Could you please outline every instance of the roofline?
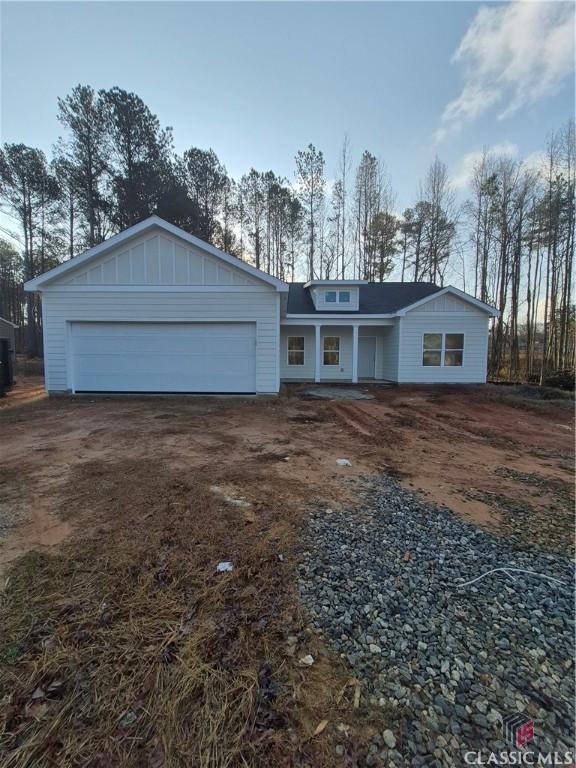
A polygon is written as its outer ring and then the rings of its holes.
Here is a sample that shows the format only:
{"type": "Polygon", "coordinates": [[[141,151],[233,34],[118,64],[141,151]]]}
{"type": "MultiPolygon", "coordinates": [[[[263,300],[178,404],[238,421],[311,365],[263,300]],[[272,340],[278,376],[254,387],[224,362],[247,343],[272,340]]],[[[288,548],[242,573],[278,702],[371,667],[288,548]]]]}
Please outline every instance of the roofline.
{"type": "Polygon", "coordinates": [[[310,280],[304,283],[303,287],[308,288],[315,285],[323,286],[327,286],[350,285],[365,285],[369,284],[369,280],[327,280],[329,279],[323,280],[317,279],[319,280],[310,280]]]}
{"type": "Polygon", "coordinates": [[[398,313],[374,313],[370,314],[366,313],[359,313],[353,311],[345,313],[339,313],[331,314],[319,312],[313,313],[304,313],[300,314],[296,313],[287,313],[285,317],[287,319],[318,320],[319,319],[344,320],[379,319],[390,319],[396,317],[398,313]]]}
{"type": "Polygon", "coordinates": [[[0,322],[6,323],[7,324],[14,328],[18,328],[19,326],[16,324],[2,317],[0,317],[0,322]]]}
{"type": "Polygon", "coordinates": [[[475,306],[493,317],[499,317],[501,313],[496,308],[481,301],[453,286],[447,286],[413,303],[398,310],[396,314],[399,316],[403,316],[408,312],[430,301],[448,293],[452,294],[465,301],[475,306]]]}
{"type": "Polygon", "coordinates": [[[244,262],[190,234],[154,214],[146,219],[113,236],[79,255],[28,281],[24,285],[24,289],[29,292],[37,291],[44,285],[77,267],[134,237],[154,227],[158,227],[169,233],[247,273],[275,287],[277,291],[288,292],[288,284],[244,262]]]}

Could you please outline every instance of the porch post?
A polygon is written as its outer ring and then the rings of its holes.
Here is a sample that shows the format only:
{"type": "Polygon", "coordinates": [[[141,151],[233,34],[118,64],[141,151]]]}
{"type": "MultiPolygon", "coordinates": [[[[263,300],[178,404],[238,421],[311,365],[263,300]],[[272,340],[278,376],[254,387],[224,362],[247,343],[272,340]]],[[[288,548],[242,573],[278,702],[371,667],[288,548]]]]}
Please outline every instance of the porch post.
{"type": "Polygon", "coordinates": [[[358,342],[359,328],[357,324],[352,327],[353,332],[352,341],[352,383],[358,383],[358,342]]]}
{"type": "Polygon", "coordinates": [[[320,377],[321,367],[321,337],[320,330],[321,326],[317,323],[315,326],[315,383],[319,383],[321,379],[320,377]]]}

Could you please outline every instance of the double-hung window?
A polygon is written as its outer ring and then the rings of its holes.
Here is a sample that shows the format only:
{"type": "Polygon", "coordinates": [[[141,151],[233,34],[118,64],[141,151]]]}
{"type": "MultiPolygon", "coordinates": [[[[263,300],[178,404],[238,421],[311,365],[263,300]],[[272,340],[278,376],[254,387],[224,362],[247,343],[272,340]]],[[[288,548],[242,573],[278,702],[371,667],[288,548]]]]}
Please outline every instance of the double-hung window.
{"type": "Polygon", "coordinates": [[[325,336],[323,340],[323,364],[326,366],[338,366],[340,363],[339,354],[340,356],[340,338],[338,337],[325,336]]]}
{"type": "Polygon", "coordinates": [[[456,333],[424,333],[423,339],[422,366],[445,366],[450,367],[463,365],[464,340],[464,334],[456,333]]]}
{"type": "Polygon", "coordinates": [[[288,336],[288,365],[295,366],[304,365],[304,337],[300,336],[288,336]]]}

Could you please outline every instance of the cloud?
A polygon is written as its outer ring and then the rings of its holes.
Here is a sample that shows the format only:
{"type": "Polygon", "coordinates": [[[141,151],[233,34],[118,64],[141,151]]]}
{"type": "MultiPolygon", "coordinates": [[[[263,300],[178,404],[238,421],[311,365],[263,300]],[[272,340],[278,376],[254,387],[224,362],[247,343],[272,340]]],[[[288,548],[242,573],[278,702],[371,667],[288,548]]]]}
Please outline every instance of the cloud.
{"type": "Polygon", "coordinates": [[[499,108],[498,119],[505,119],[522,107],[538,100],[555,91],[564,79],[574,71],[574,4],[566,2],[533,2],[529,0],[516,0],[496,7],[484,6],[476,14],[452,58],[452,63],[462,66],[464,73],[464,82],[460,95],[446,105],[435,140],[440,141],[489,109],[495,107],[499,108]]]}
{"type": "MultiPolygon", "coordinates": [[[[456,173],[451,179],[451,184],[454,189],[465,189],[469,184],[475,168],[482,158],[483,154],[483,150],[476,150],[465,154],[456,173]]],[[[490,157],[505,157],[516,158],[519,154],[519,149],[517,145],[507,141],[502,143],[493,145],[485,150],[490,157]]]]}

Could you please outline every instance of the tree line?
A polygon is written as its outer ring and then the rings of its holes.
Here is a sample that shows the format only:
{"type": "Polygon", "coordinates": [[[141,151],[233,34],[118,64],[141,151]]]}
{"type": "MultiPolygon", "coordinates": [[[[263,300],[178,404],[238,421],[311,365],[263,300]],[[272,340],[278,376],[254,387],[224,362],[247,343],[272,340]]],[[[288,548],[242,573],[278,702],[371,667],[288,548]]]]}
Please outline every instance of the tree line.
{"type": "Polygon", "coordinates": [[[385,282],[393,272],[403,281],[429,281],[442,285],[458,272],[462,287],[502,311],[492,328],[489,363],[491,376],[545,376],[550,371],[574,365],[574,307],[572,294],[575,208],[575,142],[573,121],[550,137],[541,168],[486,151],[473,168],[470,199],[458,206],[446,165],[436,157],[425,174],[413,204],[401,213],[396,210],[396,195],[384,165],[373,153],[364,150],[354,168],[350,140],[345,136],[334,173],[327,179],[324,154],[311,144],[296,153],[293,179],[252,168],[239,179],[233,179],[213,150],[192,147],[179,155],[174,151],[172,129],[164,127],[139,96],[116,87],[97,91],[81,84],[58,102],[58,115],[63,131],[48,159],[41,150],[21,144],[4,144],[0,152],[0,202],[12,225],[3,229],[10,239],[0,239],[0,315],[26,328],[25,349],[30,356],[41,353],[41,309],[37,297],[23,293],[22,283],[154,213],[210,243],[282,279],[355,278],[385,282]]]}

